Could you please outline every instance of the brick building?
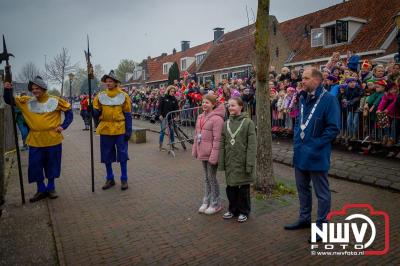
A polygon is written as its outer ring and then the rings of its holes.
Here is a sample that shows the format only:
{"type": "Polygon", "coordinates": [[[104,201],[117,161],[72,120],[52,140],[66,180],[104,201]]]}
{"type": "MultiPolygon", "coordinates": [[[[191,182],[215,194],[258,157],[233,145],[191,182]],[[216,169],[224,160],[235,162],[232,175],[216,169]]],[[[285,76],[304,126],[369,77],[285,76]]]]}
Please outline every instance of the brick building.
{"type": "Polygon", "coordinates": [[[351,51],[356,54],[360,55],[362,59],[368,59],[372,60],[378,57],[383,57],[387,55],[393,55],[397,50],[397,46],[395,38],[397,31],[393,18],[400,10],[400,0],[350,0],[303,16],[282,22],[278,27],[280,32],[284,35],[291,47],[292,53],[289,59],[284,65],[296,68],[309,65],[316,66],[322,68],[328,61],[334,52],[340,52],[342,58],[346,57],[347,51],[351,51]]]}

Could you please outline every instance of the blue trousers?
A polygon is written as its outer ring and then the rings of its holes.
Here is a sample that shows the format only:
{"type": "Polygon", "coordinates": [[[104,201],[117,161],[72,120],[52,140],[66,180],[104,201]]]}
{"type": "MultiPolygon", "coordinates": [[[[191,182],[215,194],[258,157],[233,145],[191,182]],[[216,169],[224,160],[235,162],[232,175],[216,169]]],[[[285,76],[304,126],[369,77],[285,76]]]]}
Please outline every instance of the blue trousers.
{"type": "Polygon", "coordinates": [[[357,112],[353,112],[349,111],[347,118],[347,127],[349,134],[349,135],[353,136],[357,134],[359,125],[359,113],[357,112]]]}
{"type": "Polygon", "coordinates": [[[170,143],[173,143],[174,141],[174,132],[173,123],[172,121],[168,121],[164,118],[162,122],[161,120],[161,127],[160,134],[159,143],[163,143],[165,134],[166,127],[169,131],[170,143]]]}
{"type": "Polygon", "coordinates": [[[125,140],[124,134],[120,135],[100,135],[100,142],[101,158],[101,162],[104,163],[121,162],[125,162],[129,160],[128,153],[128,141],[125,140]]]}
{"type": "Polygon", "coordinates": [[[329,188],[329,183],[327,177],[328,172],[319,172],[305,171],[295,168],[295,174],[296,184],[298,192],[300,204],[299,221],[304,222],[311,222],[312,202],[312,196],[310,182],[312,181],[315,193],[318,200],[317,225],[320,226],[326,221],[326,217],[330,211],[331,205],[331,194],[329,188]]]}
{"type": "Polygon", "coordinates": [[[46,147],[30,147],[29,152],[28,178],[29,183],[36,182],[38,187],[38,192],[44,192],[46,189],[44,182],[45,176],[48,180],[48,190],[54,190],[55,188],[54,179],[59,177],[61,173],[61,168],[62,146],[63,145],[59,144],[58,145],[46,147]]]}

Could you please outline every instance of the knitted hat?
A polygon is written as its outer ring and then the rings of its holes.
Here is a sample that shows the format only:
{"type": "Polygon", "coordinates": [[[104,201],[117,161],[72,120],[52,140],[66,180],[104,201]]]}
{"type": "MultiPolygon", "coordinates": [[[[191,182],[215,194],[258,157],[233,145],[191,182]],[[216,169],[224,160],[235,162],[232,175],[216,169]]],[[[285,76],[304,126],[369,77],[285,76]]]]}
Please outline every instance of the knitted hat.
{"type": "Polygon", "coordinates": [[[241,96],[239,91],[235,89],[235,90],[232,91],[231,96],[234,97],[240,97],[241,96]]]}
{"type": "Polygon", "coordinates": [[[36,76],[33,81],[29,81],[28,86],[28,90],[31,91],[32,91],[32,85],[34,84],[45,90],[47,90],[47,86],[45,82],[43,81],[42,77],[38,76],[36,76]]]}
{"type": "Polygon", "coordinates": [[[332,81],[334,83],[338,82],[338,81],[337,77],[330,75],[326,78],[332,81]]]}
{"type": "Polygon", "coordinates": [[[374,82],[375,85],[379,85],[385,87],[386,89],[387,83],[385,80],[378,80],[374,82]]]}
{"type": "Polygon", "coordinates": [[[353,82],[357,82],[357,79],[353,77],[349,77],[351,78],[347,78],[345,82],[348,84],[348,83],[353,82]]]}

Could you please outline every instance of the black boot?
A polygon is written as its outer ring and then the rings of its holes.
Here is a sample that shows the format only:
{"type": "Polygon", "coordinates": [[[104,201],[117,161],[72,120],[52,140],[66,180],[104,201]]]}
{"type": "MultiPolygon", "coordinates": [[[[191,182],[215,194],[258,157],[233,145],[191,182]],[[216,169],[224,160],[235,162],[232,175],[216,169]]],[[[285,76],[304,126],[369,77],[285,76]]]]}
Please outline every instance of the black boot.
{"type": "Polygon", "coordinates": [[[128,182],[126,181],[121,181],[121,190],[127,190],[128,188],[128,182]]]}
{"type": "Polygon", "coordinates": [[[295,230],[309,228],[311,227],[311,223],[310,222],[306,222],[298,221],[297,222],[293,224],[285,225],[284,228],[286,230],[295,230]]]}
{"type": "Polygon", "coordinates": [[[107,180],[105,184],[102,188],[104,190],[106,190],[114,186],[115,185],[115,181],[113,179],[111,180],[107,180]]]}
{"type": "Polygon", "coordinates": [[[46,198],[48,196],[46,192],[37,192],[33,197],[28,200],[33,203],[34,202],[39,201],[46,198]]]}
{"type": "Polygon", "coordinates": [[[48,197],[51,199],[55,199],[58,198],[58,195],[55,190],[50,191],[46,192],[48,193],[48,197]]]}

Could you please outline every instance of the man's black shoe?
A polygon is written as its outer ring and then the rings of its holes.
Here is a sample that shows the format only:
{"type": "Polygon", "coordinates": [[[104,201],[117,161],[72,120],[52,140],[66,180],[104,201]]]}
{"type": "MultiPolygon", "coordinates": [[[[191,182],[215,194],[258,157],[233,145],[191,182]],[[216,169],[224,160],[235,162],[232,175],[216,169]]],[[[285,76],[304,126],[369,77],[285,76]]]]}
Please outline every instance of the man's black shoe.
{"type": "Polygon", "coordinates": [[[102,188],[104,190],[106,190],[114,186],[115,185],[115,181],[113,180],[107,180],[105,184],[102,188]]]}
{"type": "Polygon", "coordinates": [[[46,192],[48,193],[48,197],[51,199],[55,199],[58,198],[58,195],[55,190],[50,191],[46,192]]]}
{"type": "Polygon", "coordinates": [[[121,190],[127,190],[128,188],[128,182],[126,181],[121,181],[121,190]]]}
{"type": "Polygon", "coordinates": [[[293,224],[285,225],[284,228],[286,230],[295,230],[309,228],[311,227],[311,223],[309,222],[301,222],[299,221],[293,224]]]}
{"type": "Polygon", "coordinates": [[[33,203],[34,202],[36,202],[46,198],[47,197],[47,193],[45,192],[37,192],[33,197],[28,200],[33,203]]]}
{"type": "Polygon", "coordinates": [[[316,237],[316,241],[314,242],[311,241],[311,236],[308,241],[310,244],[320,242],[322,241],[322,239],[318,234],[316,237]]]}

